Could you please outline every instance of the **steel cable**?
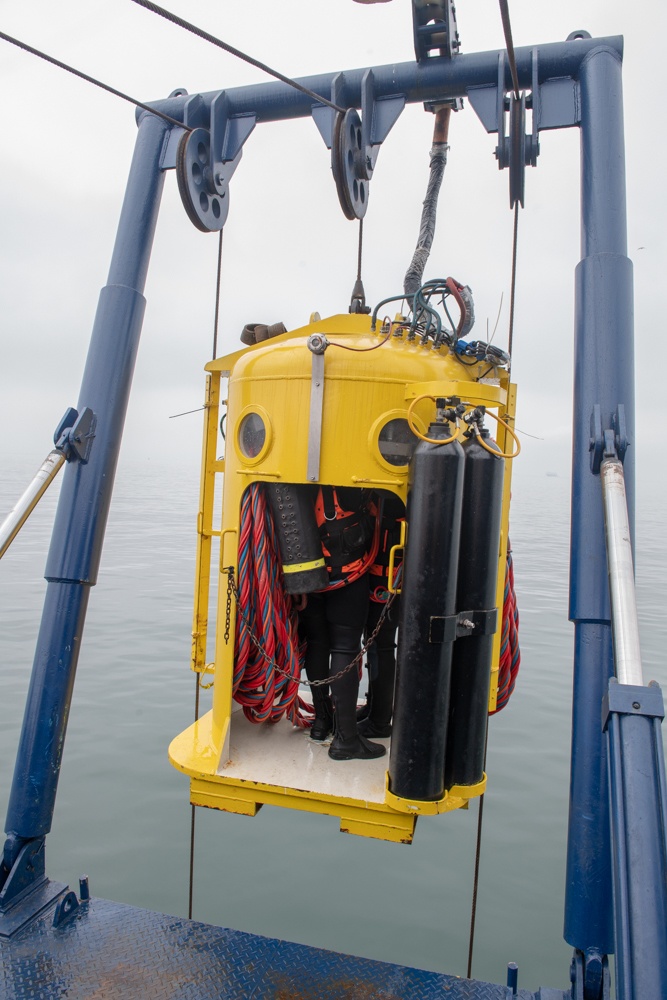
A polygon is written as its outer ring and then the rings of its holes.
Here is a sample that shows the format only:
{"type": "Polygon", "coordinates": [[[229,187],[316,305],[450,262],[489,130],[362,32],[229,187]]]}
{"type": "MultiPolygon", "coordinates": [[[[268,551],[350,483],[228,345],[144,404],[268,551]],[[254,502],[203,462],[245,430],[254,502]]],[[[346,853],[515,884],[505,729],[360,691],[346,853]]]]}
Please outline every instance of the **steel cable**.
{"type": "Polygon", "coordinates": [[[343,112],[347,109],[342,108],[263,63],[213,35],[149,0],[131,0],[136,4],[164,18],[179,27],[192,33],[279,80],[313,99],[318,103],[326,106],[337,112],[343,112]]]}
{"type": "Polygon", "coordinates": [[[187,128],[183,123],[151,107],[77,69],[1,31],[0,38],[19,48],[44,60],[103,90],[128,102],[166,121],[170,124],[182,128],[187,128]]]}
{"type": "Polygon", "coordinates": [[[518,74],[512,36],[508,0],[499,0],[500,11],[507,51],[515,98],[518,100],[520,95],[519,87],[518,74]]]}

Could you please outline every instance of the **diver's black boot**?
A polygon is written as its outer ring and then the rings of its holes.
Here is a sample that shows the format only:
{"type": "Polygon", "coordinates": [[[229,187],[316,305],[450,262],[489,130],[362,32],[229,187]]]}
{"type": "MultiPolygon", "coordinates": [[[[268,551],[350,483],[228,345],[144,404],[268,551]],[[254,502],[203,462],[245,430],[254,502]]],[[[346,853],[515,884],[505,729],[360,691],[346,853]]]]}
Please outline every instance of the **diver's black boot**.
{"type": "Polygon", "coordinates": [[[324,743],[332,736],[334,728],[333,721],[333,709],[331,699],[326,688],[320,687],[313,687],[311,690],[315,712],[315,718],[311,726],[309,733],[309,737],[312,742],[319,743],[324,743]]]}
{"type": "MultiPolygon", "coordinates": [[[[341,678],[331,685],[335,716],[335,727],[334,736],[328,751],[333,760],[374,759],[384,755],[387,749],[382,745],[372,743],[357,732],[356,704],[359,682],[356,664],[341,678]]],[[[331,670],[332,674],[343,668],[353,657],[355,653],[333,651],[332,655],[331,670]]]]}
{"type": "Polygon", "coordinates": [[[358,732],[366,738],[386,738],[391,736],[392,729],[391,722],[393,710],[395,667],[395,657],[393,644],[390,649],[378,649],[378,657],[377,672],[369,678],[368,711],[364,719],[358,722],[358,732]]]}
{"type": "Polygon", "coordinates": [[[357,707],[356,714],[357,722],[359,723],[367,719],[370,711],[369,699],[367,694],[365,703],[362,705],[357,707]]]}
{"type": "Polygon", "coordinates": [[[367,738],[383,739],[391,736],[392,728],[391,723],[382,724],[376,723],[369,717],[367,717],[358,723],[358,730],[359,734],[367,738]]]}

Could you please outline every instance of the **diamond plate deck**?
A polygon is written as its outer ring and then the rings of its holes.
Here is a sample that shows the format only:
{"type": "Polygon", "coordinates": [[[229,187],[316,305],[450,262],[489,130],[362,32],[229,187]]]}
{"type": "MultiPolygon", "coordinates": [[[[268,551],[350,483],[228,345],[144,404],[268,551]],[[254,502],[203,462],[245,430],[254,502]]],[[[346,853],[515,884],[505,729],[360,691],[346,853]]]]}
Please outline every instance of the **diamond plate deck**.
{"type": "MultiPolygon", "coordinates": [[[[506,987],[378,962],[199,923],[99,899],[91,899],[57,929],[52,928],[52,912],[39,918],[10,939],[0,940],[0,995],[3,1000],[165,1000],[337,1000],[508,1000],[512,994],[506,987]]],[[[519,1000],[536,1000],[534,993],[519,991],[519,1000]]]]}

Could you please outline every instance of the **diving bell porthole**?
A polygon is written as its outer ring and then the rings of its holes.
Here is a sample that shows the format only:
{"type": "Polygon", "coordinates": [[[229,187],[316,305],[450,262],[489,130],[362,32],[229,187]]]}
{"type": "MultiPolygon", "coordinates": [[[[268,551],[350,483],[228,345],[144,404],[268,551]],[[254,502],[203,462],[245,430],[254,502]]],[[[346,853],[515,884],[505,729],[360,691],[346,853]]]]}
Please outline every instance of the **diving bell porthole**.
{"type": "MultiPolygon", "coordinates": [[[[411,457],[418,442],[417,438],[410,428],[404,411],[398,410],[390,413],[385,413],[375,424],[371,431],[372,439],[372,446],[377,449],[383,465],[396,471],[407,471],[411,457]]],[[[420,430],[423,429],[417,424],[420,430]]]]}
{"type": "Polygon", "coordinates": [[[253,464],[261,460],[268,451],[271,441],[271,435],[270,422],[267,415],[258,407],[253,407],[242,414],[238,424],[236,439],[237,447],[239,454],[248,464],[253,464]]]}
{"type": "Polygon", "coordinates": [[[403,466],[408,465],[413,452],[418,440],[410,429],[406,419],[397,418],[390,421],[384,425],[378,437],[378,446],[383,459],[393,466],[403,466]]]}

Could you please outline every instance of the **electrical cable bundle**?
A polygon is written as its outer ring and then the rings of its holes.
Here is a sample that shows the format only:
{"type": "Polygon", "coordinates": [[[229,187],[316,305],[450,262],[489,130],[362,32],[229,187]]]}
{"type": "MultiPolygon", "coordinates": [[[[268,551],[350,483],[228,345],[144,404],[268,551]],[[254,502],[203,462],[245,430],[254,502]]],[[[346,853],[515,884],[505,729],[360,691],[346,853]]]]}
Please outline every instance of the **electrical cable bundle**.
{"type": "Polygon", "coordinates": [[[492,715],[502,710],[507,704],[514,689],[520,665],[520,652],[518,635],[519,615],[514,586],[514,575],[511,548],[508,546],[504,594],[501,647],[500,652],[497,700],[495,711],[488,713],[492,715]]]}
{"type": "Polygon", "coordinates": [[[302,713],[312,714],[311,706],[299,697],[300,664],[297,615],[290,597],[286,595],[282,584],[279,551],[273,520],[261,484],[255,482],[245,491],[242,502],[238,573],[239,605],[237,620],[233,696],[251,722],[277,722],[284,714],[295,727],[308,728],[311,720],[302,713]],[[251,635],[257,639],[264,652],[260,652],[251,635]],[[284,676],[275,669],[274,664],[289,675],[284,676]]]}

